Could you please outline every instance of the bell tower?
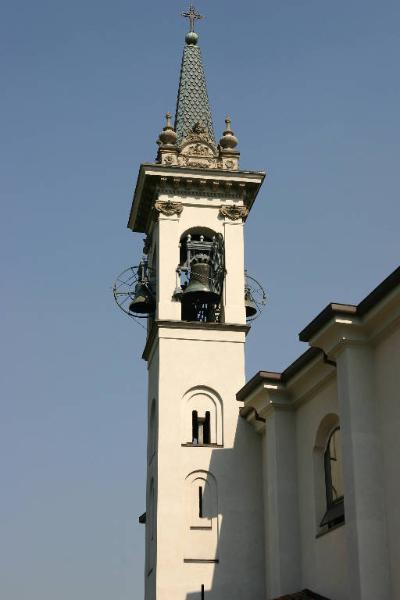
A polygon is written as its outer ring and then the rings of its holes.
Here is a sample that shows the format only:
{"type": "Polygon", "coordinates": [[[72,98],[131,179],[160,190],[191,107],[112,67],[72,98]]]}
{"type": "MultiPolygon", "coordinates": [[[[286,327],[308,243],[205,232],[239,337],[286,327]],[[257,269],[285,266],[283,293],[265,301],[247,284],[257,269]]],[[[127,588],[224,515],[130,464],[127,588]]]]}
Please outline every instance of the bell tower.
{"type": "Polygon", "coordinates": [[[245,384],[244,347],[248,329],[245,301],[250,315],[254,309],[245,284],[243,231],[245,222],[264,179],[265,173],[239,169],[238,143],[228,117],[221,140],[216,144],[200,47],[193,23],[202,16],[191,6],[187,14],[191,27],[185,38],[174,127],[169,113],[159,138],[156,162],[140,165],[128,226],[132,231],[146,235],[144,254],[130,311],[148,315],[147,339],[143,355],[148,367],[148,434],[146,516],[145,600],[260,600],[264,597],[263,516],[261,483],[255,479],[260,453],[247,423],[240,419],[236,393],[245,384]]]}

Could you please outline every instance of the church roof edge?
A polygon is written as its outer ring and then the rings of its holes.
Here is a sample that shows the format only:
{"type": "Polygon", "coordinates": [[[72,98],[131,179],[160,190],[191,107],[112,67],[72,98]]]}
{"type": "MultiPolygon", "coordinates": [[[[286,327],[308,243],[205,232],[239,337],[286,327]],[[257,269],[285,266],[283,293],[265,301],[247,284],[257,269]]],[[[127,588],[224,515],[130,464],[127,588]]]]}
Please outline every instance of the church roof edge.
{"type": "MultiPolygon", "coordinates": [[[[349,316],[362,317],[366,315],[400,285],[400,265],[357,305],[334,303],[328,304],[299,334],[300,341],[309,342],[313,336],[317,333],[335,316],[349,316]]],[[[282,372],[258,371],[237,393],[235,398],[239,401],[244,402],[255,389],[260,385],[264,383],[279,384],[285,384],[318,356],[325,357],[324,353],[322,349],[315,347],[311,347],[302,354],[282,372]]]]}
{"type": "Polygon", "coordinates": [[[362,317],[375,307],[379,302],[400,284],[400,265],[369,294],[357,305],[332,303],[328,304],[299,334],[299,340],[305,342],[310,341],[312,337],[324,327],[334,316],[347,315],[351,314],[357,317],[362,317]]]}
{"type": "Polygon", "coordinates": [[[264,383],[279,384],[285,384],[299,372],[308,364],[318,356],[322,356],[323,354],[322,350],[315,348],[309,348],[292,363],[282,372],[258,371],[237,393],[235,398],[239,401],[245,401],[252,391],[254,391],[259,385],[264,383]]]}

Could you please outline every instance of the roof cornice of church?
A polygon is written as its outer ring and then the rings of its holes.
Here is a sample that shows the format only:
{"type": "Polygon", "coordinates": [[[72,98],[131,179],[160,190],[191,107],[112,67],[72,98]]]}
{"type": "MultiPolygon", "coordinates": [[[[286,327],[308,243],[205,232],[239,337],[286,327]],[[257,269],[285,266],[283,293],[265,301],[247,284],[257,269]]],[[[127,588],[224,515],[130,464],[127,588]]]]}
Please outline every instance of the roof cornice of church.
{"type": "Polygon", "coordinates": [[[392,291],[400,284],[400,266],[395,270],[357,305],[333,303],[328,304],[299,334],[299,340],[305,342],[309,342],[330,320],[336,316],[345,316],[351,315],[362,318],[392,291]]]}
{"type": "MultiPolygon", "coordinates": [[[[300,341],[312,343],[312,339],[316,337],[323,329],[336,320],[340,324],[351,325],[353,318],[357,321],[368,320],[375,314],[375,320],[379,315],[382,307],[389,303],[389,309],[398,313],[398,302],[394,302],[398,296],[398,289],[400,285],[400,265],[369,294],[357,305],[333,303],[326,306],[299,334],[300,341]]],[[[238,401],[245,402],[260,385],[269,384],[276,386],[285,386],[315,361],[319,358],[320,362],[335,367],[335,362],[329,359],[324,350],[317,345],[313,345],[282,372],[259,371],[237,392],[236,397],[238,401]]],[[[245,411],[241,416],[246,416],[245,411]]]]}

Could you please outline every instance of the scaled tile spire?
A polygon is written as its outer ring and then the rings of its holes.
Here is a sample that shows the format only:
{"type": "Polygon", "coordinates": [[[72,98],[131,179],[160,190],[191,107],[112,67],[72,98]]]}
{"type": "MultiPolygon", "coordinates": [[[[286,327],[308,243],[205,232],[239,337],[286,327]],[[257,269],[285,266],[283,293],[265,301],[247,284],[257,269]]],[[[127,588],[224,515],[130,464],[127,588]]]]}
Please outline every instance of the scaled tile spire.
{"type": "Polygon", "coordinates": [[[191,30],[186,36],[185,44],[182,61],[175,119],[175,128],[177,135],[177,144],[180,145],[184,139],[198,122],[206,129],[211,142],[215,144],[215,139],[214,130],[208,95],[201,51],[197,44],[198,40],[198,34],[191,30]]]}

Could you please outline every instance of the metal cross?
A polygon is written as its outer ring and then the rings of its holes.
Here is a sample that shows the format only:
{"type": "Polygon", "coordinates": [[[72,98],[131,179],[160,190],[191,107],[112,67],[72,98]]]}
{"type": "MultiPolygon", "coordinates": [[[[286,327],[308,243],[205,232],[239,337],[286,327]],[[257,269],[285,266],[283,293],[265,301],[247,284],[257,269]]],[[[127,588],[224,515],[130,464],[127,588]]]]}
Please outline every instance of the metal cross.
{"type": "Polygon", "coordinates": [[[197,9],[191,4],[188,12],[185,12],[181,13],[181,17],[182,16],[189,19],[190,23],[190,32],[194,32],[195,25],[195,21],[198,20],[205,18],[197,11],[197,9]]]}

